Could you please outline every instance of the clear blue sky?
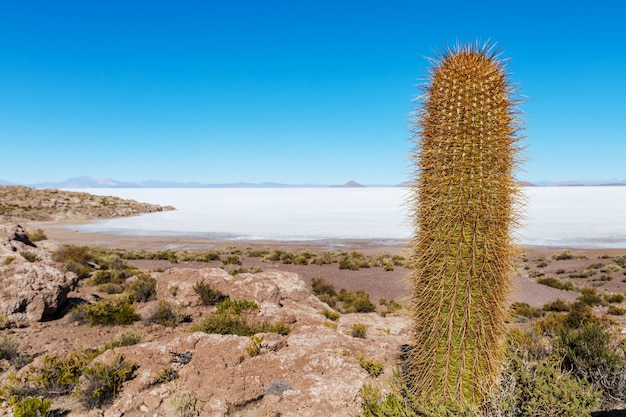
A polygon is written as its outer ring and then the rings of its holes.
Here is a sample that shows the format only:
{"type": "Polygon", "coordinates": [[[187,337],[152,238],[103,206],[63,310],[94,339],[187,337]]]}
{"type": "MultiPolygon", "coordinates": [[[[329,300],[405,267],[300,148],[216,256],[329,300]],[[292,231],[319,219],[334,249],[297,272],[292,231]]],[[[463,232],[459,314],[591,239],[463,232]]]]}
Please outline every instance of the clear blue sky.
{"type": "Polygon", "coordinates": [[[525,112],[528,162],[519,178],[533,181],[557,178],[626,178],[626,29],[621,1],[391,1],[157,1],[62,1],[0,0],[0,179],[18,183],[53,181],[84,175],[131,181],[153,179],[218,183],[239,181],[337,184],[353,179],[366,184],[395,184],[410,178],[409,154],[412,147],[407,127],[418,91],[415,86],[427,71],[426,57],[455,42],[492,39],[510,60],[511,81],[519,83],[527,101],[521,109],[525,112]]]}

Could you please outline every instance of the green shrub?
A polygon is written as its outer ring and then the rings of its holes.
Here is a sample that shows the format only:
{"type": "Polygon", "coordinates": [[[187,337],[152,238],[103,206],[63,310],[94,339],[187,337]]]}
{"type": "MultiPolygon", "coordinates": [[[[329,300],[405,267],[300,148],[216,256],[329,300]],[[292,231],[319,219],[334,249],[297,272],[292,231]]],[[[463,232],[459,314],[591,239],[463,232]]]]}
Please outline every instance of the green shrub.
{"type": "Polygon", "coordinates": [[[541,309],[534,308],[527,303],[519,302],[515,302],[511,305],[510,309],[513,316],[523,317],[531,319],[535,318],[542,317],[544,313],[541,309]]]}
{"type": "Polygon", "coordinates": [[[225,265],[242,265],[242,261],[239,255],[231,254],[226,257],[222,262],[225,265]]]}
{"type": "Polygon", "coordinates": [[[181,388],[174,392],[171,398],[171,403],[174,408],[176,412],[176,417],[197,417],[196,404],[197,400],[193,394],[190,390],[181,388]]]}
{"type": "Polygon", "coordinates": [[[45,233],[42,229],[39,228],[27,234],[31,242],[36,242],[40,241],[47,240],[47,237],[45,233]]]}
{"type": "Polygon", "coordinates": [[[116,270],[108,270],[100,270],[96,271],[93,275],[87,282],[87,284],[92,286],[104,284],[122,284],[125,278],[123,274],[116,270]]]}
{"type": "Polygon", "coordinates": [[[604,297],[606,302],[610,303],[614,303],[618,304],[623,302],[625,298],[623,293],[614,293],[616,294],[605,295],[604,297]]]}
{"type": "Polygon", "coordinates": [[[266,256],[269,252],[268,250],[261,250],[247,249],[245,253],[246,256],[249,257],[253,257],[257,258],[266,256]]]}
{"type": "Polygon", "coordinates": [[[6,256],[2,264],[3,266],[7,266],[9,265],[16,259],[15,256],[6,256]]]}
{"type": "Polygon", "coordinates": [[[12,337],[5,334],[0,342],[0,360],[5,359],[9,361],[13,360],[14,358],[18,356],[19,343],[12,337]]]}
{"type": "Polygon", "coordinates": [[[312,278],[312,290],[315,295],[319,296],[324,294],[333,297],[337,295],[336,289],[335,289],[334,285],[328,282],[323,278],[312,278]]]}
{"type": "Polygon", "coordinates": [[[380,314],[384,317],[388,314],[389,314],[402,309],[402,305],[396,301],[392,299],[387,301],[384,297],[379,300],[379,304],[384,306],[386,307],[384,311],[380,314]]]}
{"type": "Polygon", "coordinates": [[[583,279],[588,278],[598,273],[598,270],[593,268],[586,268],[588,269],[584,269],[581,273],[575,273],[569,274],[570,279],[571,278],[581,278],[583,279]]]}
{"type": "Polygon", "coordinates": [[[90,249],[85,246],[63,245],[52,253],[53,260],[61,263],[69,270],[77,274],[78,278],[87,278],[94,269],[89,265],[94,263],[95,259],[90,249]]]}
{"type": "Polygon", "coordinates": [[[153,384],[157,384],[168,383],[175,380],[179,378],[179,374],[176,370],[169,366],[165,366],[161,371],[159,371],[155,377],[153,384]]]}
{"type": "Polygon", "coordinates": [[[608,307],[607,314],[611,315],[615,315],[620,316],[626,314],[626,309],[618,307],[614,305],[611,305],[608,307]]]}
{"type": "Polygon", "coordinates": [[[266,322],[256,323],[252,323],[248,321],[245,315],[249,314],[258,309],[258,305],[252,301],[244,300],[232,300],[227,298],[217,305],[217,311],[198,324],[191,327],[190,331],[201,331],[206,333],[223,334],[233,334],[243,336],[252,336],[258,333],[263,333],[272,332],[284,335],[290,333],[290,327],[283,323],[272,323],[266,322]]]}
{"type": "Polygon", "coordinates": [[[605,305],[606,303],[602,297],[598,295],[595,289],[588,288],[584,288],[580,291],[580,295],[577,299],[578,302],[588,305],[588,306],[605,305]]]}
{"type": "Polygon", "coordinates": [[[128,292],[132,294],[137,302],[145,302],[150,301],[156,299],[156,290],[157,280],[149,275],[148,274],[140,273],[137,278],[128,288],[128,292]]]}
{"type": "Polygon", "coordinates": [[[601,268],[601,272],[608,273],[612,273],[621,271],[622,268],[623,267],[616,263],[610,263],[605,265],[601,268]]]}
{"type": "Polygon", "coordinates": [[[46,399],[40,399],[36,397],[28,397],[17,400],[13,406],[13,417],[42,417],[46,416],[51,407],[50,401],[46,399]]]}
{"type": "Polygon", "coordinates": [[[184,307],[174,304],[166,300],[159,300],[159,301],[154,311],[146,320],[150,323],[155,323],[169,327],[175,327],[179,324],[186,321],[190,321],[190,317],[185,311],[184,307]]]}
{"type": "Polygon", "coordinates": [[[222,293],[218,290],[212,287],[203,280],[202,280],[193,285],[193,289],[195,293],[199,296],[203,305],[215,305],[225,300],[228,297],[222,293]]]}
{"type": "Polygon", "coordinates": [[[91,358],[89,356],[75,352],[64,358],[47,355],[44,358],[42,367],[32,369],[27,376],[27,383],[38,388],[39,392],[49,396],[60,395],[64,395],[70,393],[78,383],[80,377],[83,373],[83,369],[91,358]]]}
{"type": "MultiPolygon", "coordinates": [[[[132,305],[132,298],[128,295],[117,295],[109,298],[100,300],[95,303],[86,305],[82,304],[76,307],[84,307],[84,315],[87,322],[92,325],[127,325],[139,319],[139,316],[132,305]]],[[[80,314],[76,316],[81,317],[80,314]]]]}
{"type": "Polygon", "coordinates": [[[290,326],[284,323],[280,322],[271,323],[269,322],[262,322],[259,328],[258,327],[258,332],[271,333],[276,333],[284,336],[288,335],[291,331],[290,326]]]}
{"type": "Polygon", "coordinates": [[[373,377],[377,377],[381,375],[384,371],[384,366],[382,362],[378,362],[366,357],[364,354],[357,354],[355,356],[359,364],[369,375],[373,377]]]}
{"type": "Polygon", "coordinates": [[[626,267],[626,255],[622,256],[620,256],[613,259],[613,263],[614,263],[624,268],[626,267]]]}
{"type": "Polygon", "coordinates": [[[250,357],[254,357],[259,355],[261,351],[262,343],[264,340],[264,336],[258,336],[254,335],[249,337],[249,342],[246,346],[246,351],[250,357]]]}
{"type": "Polygon", "coordinates": [[[376,307],[371,301],[368,293],[362,290],[359,290],[354,293],[347,292],[345,289],[341,289],[337,297],[338,300],[342,302],[341,311],[345,313],[364,313],[376,311],[376,307]]]}
{"type": "Polygon", "coordinates": [[[121,332],[117,334],[111,342],[105,345],[106,349],[105,350],[111,349],[116,347],[131,346],[139,343],[143,340],[144,336],[140,332],[133,330],[127,330],[121,332]]]}
{"type": "Polygon", "coordinates": [[[245,318],[239,315],[217,312],[204,319],[201,323],[193,325],[190,330],[192,331],[200,331],[211,334],[231,334],[243,336],[251,336],[257,333],[257,328],[249,323],[245,318]]]}
{"type": "Polygon", "coordinates": [[[0,330],[2,330],[7,328],[10,326],[10,322],[6,314],[0,312],[0,330]]]}
{"type": "Polygon", "coordinates": [[[547,277],[545,278],[541,278],[537,280],[537,283],[558,289],[565,290],[569,291],[574,290],[574,286],[571,281],[563,282],[557,278],[553,277],[547,277]]]}
{"type": "Polygon", "coordinates": [[[543,306],[543,310],[545,311],[562,312],[567,312],[571,310],[569,303],[561,299],[556,299],[556,300],[543,306]]]}
{"type": "Polygon", "coordinates": [[[354,323],[351,328],[351,336],[357,338],[366,338],[367,334],[367,328],[364,324],[358,323],[354,323]]]}
{"type": "Polygon", "coordinates": [[[83,372],[84,382],[78,392],[79,399],[84,406],[89,409],[94,408],[98,408],[110,402],[118,395],[122,388],[122,384],[126,381],[132,378],[134,372],[137,368],[136,364],[129,362],[125,362],[123,356],[118,356],[111,365],[97,363],[85,368],[83,372]]]}
{"type": "Polygon", "coordinates": [[[98,291],[103,292],[109,294],[120,294],[124,292],[126,287],[122,284],[106,283],[105,284],[101,284],[96,287],[98,291]]]}
{"type": "Polygon", "coordinates": [[[324,309],[322,313],[326,318],[333,321],[337,321],[340,317],[340,313],[334,310],[324,309]]]}
{"type": "Polygon", "coordinates": [[[569,260],[574,258],[574,257],[570,250],[565,250],[564,252],[555,254],[552,255],[552,258],[556,260],[569,260]]]}
{"type": "Polygon", "coordinates": [[[21,250],[20,255],[29,262],[31,262],[31,263],[39,261],[39,257],[38,256],[35,252],[27,251],[22,251],[21,250]]]}

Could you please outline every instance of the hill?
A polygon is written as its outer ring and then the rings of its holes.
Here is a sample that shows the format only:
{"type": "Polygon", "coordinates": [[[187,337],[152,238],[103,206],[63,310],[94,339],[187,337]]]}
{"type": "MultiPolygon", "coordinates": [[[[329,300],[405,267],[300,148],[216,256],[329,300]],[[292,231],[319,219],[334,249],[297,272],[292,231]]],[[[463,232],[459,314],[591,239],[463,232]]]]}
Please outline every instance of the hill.
{"type": "Polygon", "coordinates": [[[37,189],[21,186],[6,186],[0,185],[0,221],[18,221],[22,220],[41,221],[86,220],[122,217],[162,211],[175,210],[170,206],[164,207],[152,204],[142,203],[132,200],[125,200],[117,197],[97,196],[82,192],[74,192],[51,189],[37,189]]]}

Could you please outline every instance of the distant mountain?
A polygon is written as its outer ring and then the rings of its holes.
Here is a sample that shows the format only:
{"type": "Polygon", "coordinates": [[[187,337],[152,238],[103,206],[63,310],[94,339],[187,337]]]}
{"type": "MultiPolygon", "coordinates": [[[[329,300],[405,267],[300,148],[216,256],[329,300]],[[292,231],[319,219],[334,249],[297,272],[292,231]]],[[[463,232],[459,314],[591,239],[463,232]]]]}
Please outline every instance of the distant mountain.
{"type": "Polygon", "coordinates": [[[332,187],[347,188],[360,188],[365,187],[365,186],[353,180],[351,180],[346,183],[341,185],[330,186],[332,187]]]}
{"type": "Polygon", "coordinates": [[[293,185],[269,182],[259,183],[251,183],[243,182],[233,183],[211,184],[196,182],[180,182],[151,180],[131,182],[120,181],[109,178],[103,178],[84,176],[80,176],[57,182],[50,182],[33,184],[27,185],[36,188],[268,188],[307,187],[325,187],[325,185],[311,184],[303,184],[293,185]]]}
{"type": "Polygon", "coordinates": [[[0,185],[14,185],[16,184],[0,179],[0,185]]]}
{"type": "Polygon", "coordinates": [[[549,180],[539,181],[533,183],[534,185],[541,186],[617,186],[626,186],[626,179],[553,179],[549,180]]]}

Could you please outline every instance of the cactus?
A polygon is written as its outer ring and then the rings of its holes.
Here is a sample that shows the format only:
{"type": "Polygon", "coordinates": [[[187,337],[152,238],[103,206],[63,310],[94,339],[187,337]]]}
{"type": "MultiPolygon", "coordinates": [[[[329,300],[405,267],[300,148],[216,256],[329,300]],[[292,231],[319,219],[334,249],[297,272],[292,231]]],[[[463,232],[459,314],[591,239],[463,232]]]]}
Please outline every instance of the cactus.
{"type": "Polygon", "coordinates": [[[413,124],[417,147],[414,159],[417,173],[413,188],[414,238],[412,242],[415,267],[411,275],[413,310],[413,347],[408,355],[405,377],[413,392],[439,404],[474,407],[479,405],[496,380],[501,365],[502,341],[507,313],[505,304],[515,249],[510,232],[517,221],[519,191],[513,176],[518,163],[520,122],[512,85],[508,82],[504,64],[488,46],[465,45],[449,49],[433,62],[433,67],[421,97],[422,105],[413,124]]]}

